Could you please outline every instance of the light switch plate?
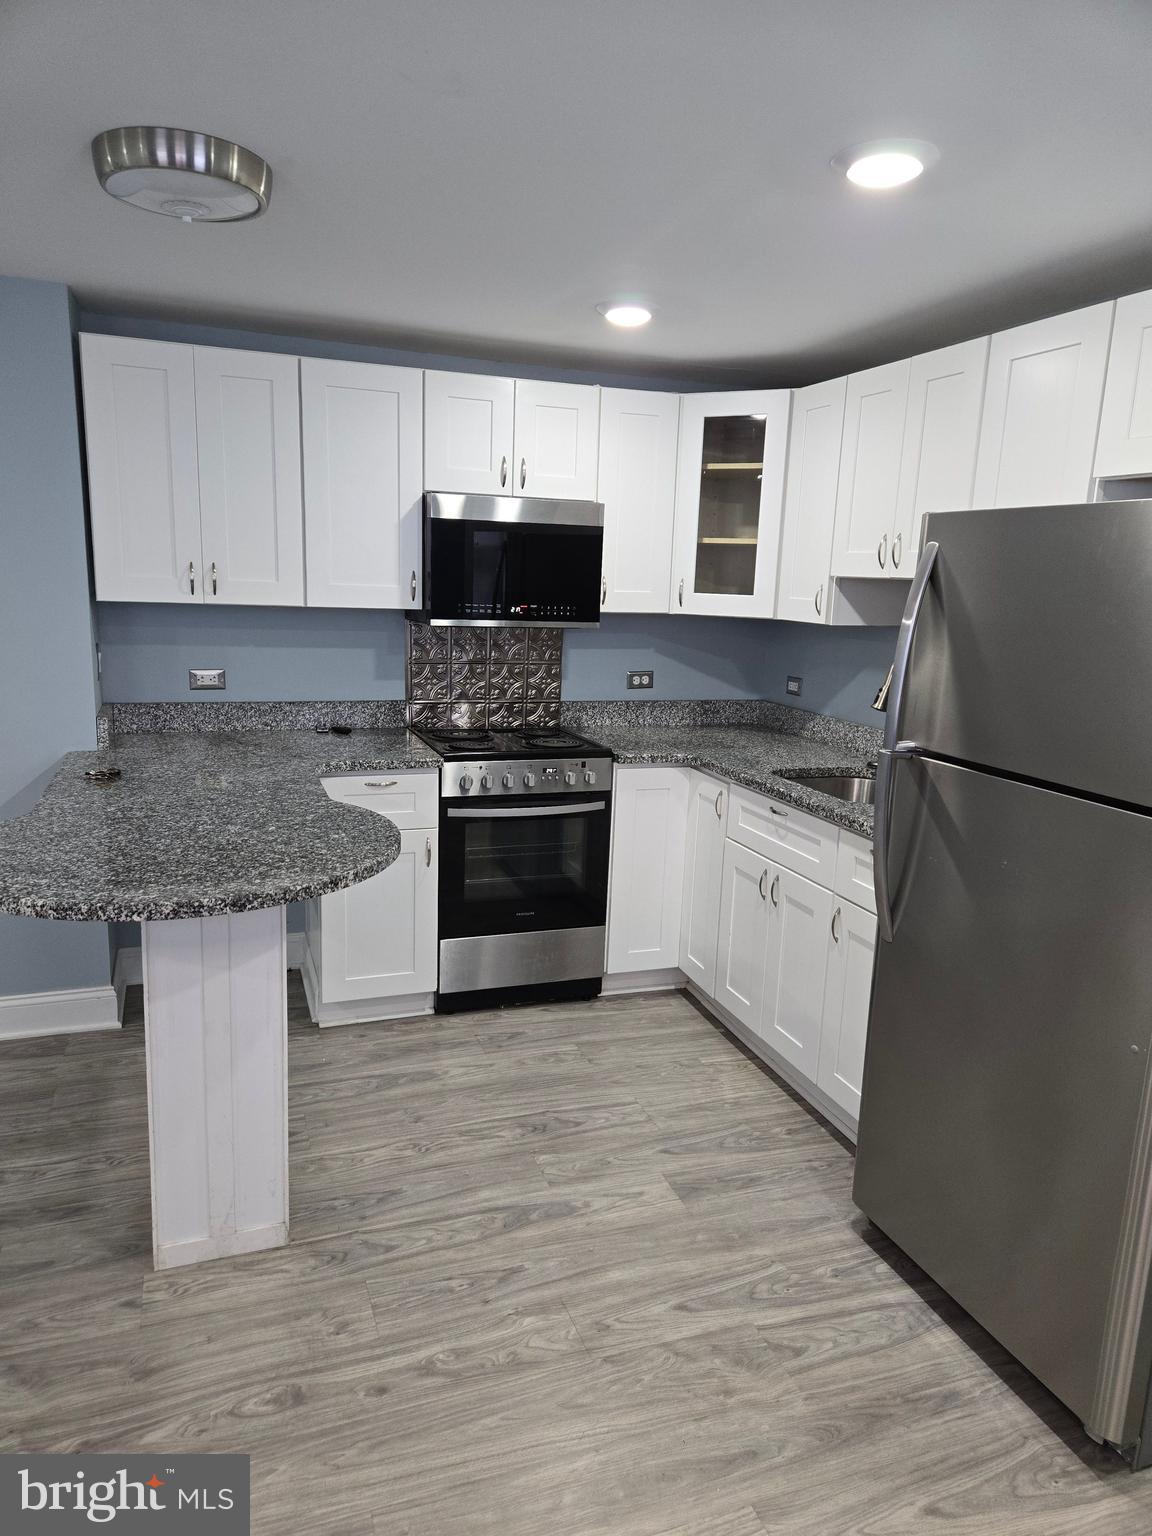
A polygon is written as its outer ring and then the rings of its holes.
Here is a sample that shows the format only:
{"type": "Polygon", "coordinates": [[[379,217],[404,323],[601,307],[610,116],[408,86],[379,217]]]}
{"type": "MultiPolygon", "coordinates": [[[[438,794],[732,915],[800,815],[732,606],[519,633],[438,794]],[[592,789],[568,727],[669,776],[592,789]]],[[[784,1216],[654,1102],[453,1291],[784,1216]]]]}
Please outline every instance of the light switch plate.
{"type": "Polygon", "coordinates": [[[652,689],[654,681],[654,673],[649,669],[628,670],[627,677],[627,686],[628,690],[641,689],[652,689]]]}
{"type": "Polygon", "coordinates": [[[190,669],[189,674],[189,689],[194,690],[224,690],[226,686],[226,674],[224,669],[190,669]]]}
{"type": "Polygon", "coordinates": [[[788,695],[799,697],[802,693],[802,678],[798,676],[794,676],[788,675],[786,681],[786,691],[788,695]]]}

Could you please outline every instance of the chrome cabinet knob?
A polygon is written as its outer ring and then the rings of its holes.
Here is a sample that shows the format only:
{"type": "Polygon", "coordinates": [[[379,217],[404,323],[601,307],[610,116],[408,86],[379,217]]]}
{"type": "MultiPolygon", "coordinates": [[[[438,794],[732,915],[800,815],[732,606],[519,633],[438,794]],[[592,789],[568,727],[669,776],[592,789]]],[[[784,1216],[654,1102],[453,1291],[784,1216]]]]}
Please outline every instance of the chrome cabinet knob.
{"type": "Polygon", "coordinates": [[[525,787],[530,788],[534,787],[537,778],[533,772],[526,772],[523,776],[523,783],[525,787]]]}
{"type": "Polygon", "coordinates": [[[575,785],[578,776],[574,770],[565,771],[564,778],[565,783],[570,786],[575,785]]]}
{"type": "Polygon", "coordinates": [[[584,777],[584,782],[589,785],[594,785],[596,781],[596,773],[592,770],[585,770],[584,777]]]}
{"type": "Polygon", "coordinates": [[[515,784],[515,775],[510,772],[506,772],[502,778],[502,784],[505,789],[512,789],[515,784]]]}
{"type": "Polygon", "coordinates": [[[472,789],[474,781],[470,774],[464,773],[459,780],[459,787],[461,791],[466,792],[472,789]]]}

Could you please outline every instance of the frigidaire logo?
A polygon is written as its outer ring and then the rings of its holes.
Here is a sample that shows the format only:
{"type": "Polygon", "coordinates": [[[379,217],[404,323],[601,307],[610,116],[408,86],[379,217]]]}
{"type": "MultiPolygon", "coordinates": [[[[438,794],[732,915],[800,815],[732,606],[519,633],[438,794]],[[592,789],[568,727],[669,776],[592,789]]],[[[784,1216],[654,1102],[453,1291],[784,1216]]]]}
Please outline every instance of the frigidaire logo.
{"type": "Polygon", "coordinates": [[[202,1454],[162,1456],[90,1454],[79,1455],[0,1455],[0,1533],[90,1532],[93,1525],[123,1527],[157,1536],[170,1531],[212,1533],[216,1536],[249,1536],[250,1459],[245,1455],[202,1454]]]}

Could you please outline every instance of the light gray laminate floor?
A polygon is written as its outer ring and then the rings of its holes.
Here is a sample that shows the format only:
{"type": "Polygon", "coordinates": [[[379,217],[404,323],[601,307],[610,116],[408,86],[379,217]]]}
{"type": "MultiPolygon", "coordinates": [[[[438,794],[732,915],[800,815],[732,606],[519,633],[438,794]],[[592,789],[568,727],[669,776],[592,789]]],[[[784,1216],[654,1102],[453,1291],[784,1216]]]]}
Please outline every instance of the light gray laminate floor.
{"type": "Polygon", "coordinates": [[[1075,1421],[853,1211],[848,1148],[683,997],[669,995],[322,1031],[309,1027],[294,976],[290,1048],[293,1241],[288,1249],[157,1275],[150,1268],[143,1039],[138,992],[122,1033],[0,1046],[0,1447],[30,1450],[239,1450],[252,1454],[255,1531],[370,1536],[1126,1536],[1152,1530],[1152,1472],[1135,1476],[1084,1439],[1075,1421]]]}

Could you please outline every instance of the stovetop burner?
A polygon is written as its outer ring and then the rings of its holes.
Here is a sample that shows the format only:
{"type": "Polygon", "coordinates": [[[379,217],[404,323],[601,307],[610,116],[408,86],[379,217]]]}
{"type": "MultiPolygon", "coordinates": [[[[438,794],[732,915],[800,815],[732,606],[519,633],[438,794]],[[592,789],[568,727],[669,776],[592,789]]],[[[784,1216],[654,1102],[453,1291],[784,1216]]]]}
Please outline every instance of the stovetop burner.
{"type": "Polygon", "coordinates": [[[441,742],[452,747],[488,747],[496,744],[496,737],[486,729],[460,727],[456,728],[431,729],[420,733],[435,743],[441,742]]]}
{"type": "Polygon", "coordinates": [[[563,730],[524,730],[511,733],[526,746],[534,748],[580,748],[589,745],[585,739],[563,730]]]}
{"type": "Polygon", "coordinates": [[[447,761],[471,760],[497,762],[530,759],[550,759],[604,755],[604,748],[573,732],[559,728],[540,727],[506,731],[492,731],[481,728],[417,727],[414,731],[447,761]]]}

